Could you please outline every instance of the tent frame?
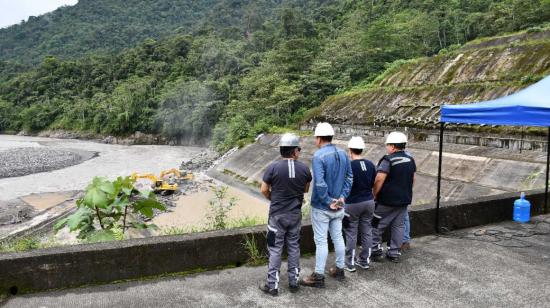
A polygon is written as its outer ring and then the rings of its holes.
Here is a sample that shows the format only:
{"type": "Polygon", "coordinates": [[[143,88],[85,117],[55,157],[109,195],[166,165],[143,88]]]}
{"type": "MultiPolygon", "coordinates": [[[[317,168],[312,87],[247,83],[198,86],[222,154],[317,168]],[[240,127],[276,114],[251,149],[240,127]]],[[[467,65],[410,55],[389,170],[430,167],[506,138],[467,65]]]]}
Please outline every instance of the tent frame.
{"type": "MultiPolygon", "coordinates": [[[[441,192],[442,166],[444,135],[445,126],[445,122],[440,122],[439,143],[438,171],[437,186],[437,194],[435,222],[435,228],[436,233],[440,233],[440,214],[441,192]]],[[[544,197],[544,213],[547,213],[548,209],[548,204],[550,165],[550,125],[548,128],[546,152],[547,152],[546,163],[545,190],[544,197]]]]}

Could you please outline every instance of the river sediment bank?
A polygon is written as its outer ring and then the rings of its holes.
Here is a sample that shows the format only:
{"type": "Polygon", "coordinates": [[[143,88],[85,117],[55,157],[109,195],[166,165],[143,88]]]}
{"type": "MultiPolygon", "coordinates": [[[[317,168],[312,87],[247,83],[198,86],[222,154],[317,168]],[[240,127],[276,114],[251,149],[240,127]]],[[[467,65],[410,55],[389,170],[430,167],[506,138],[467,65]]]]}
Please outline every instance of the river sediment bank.
{"type": "Polygon", "coordinates": [[[25,131],[15,132],[0,132],[1,134],[28,137],[36,137],[62,139],[69,139],[91,141],[108,144],[129,145],[159,145],[182,146],[197,146],[204,147],[208,145],[208,140],[199,140],[187,138],[171,138],[157,134],[145,133],[138,131],[129,135],[119,136],[81,131],[51,130],[45,130],[38,132],[29,132],[25,131]]]}

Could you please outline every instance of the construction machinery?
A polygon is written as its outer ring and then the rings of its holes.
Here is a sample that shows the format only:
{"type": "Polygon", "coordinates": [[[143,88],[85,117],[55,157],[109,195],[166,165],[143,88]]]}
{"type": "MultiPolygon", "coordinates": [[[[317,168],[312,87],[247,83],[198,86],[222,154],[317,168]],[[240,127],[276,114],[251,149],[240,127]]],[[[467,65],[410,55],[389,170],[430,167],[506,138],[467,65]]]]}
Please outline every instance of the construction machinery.
{"type": "Polygon", "coordinates": [[[158,177],[151,173],[146,173],[140,174],[136,172],[132,173],[130,177],[135,180],[142,179],[146,179],[151,181],[151,187],[155,193],[159,193],[165,195],[174,193],[178,188],[178,184],[184,181],[189,181],[193,179],[193,174],[189,172],[182,172],[174,168],[173,169],[165,170],[161,172],[159,177],[158,177]]]}
{"type": "Polygon", "coordinates": [[[167,176],[173,175],[175,179],[179,182],[184,181],[188,181],[193,180],[193,173],[185,171],[181,171],[177,169],[173,168],[171,169],[162,171],[160,174],[160,178],[163,179],[167,176]]]}

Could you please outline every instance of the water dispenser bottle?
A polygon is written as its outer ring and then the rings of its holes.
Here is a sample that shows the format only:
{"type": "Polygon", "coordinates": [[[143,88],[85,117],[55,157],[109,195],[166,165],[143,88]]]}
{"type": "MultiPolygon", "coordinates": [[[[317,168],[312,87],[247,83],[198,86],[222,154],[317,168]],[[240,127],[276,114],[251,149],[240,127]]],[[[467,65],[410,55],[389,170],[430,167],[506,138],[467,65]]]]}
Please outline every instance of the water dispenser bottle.
{"type": "Polygon", "coordinates": [[[525,193],[521,192],[521,198],[514,201],[513,220],[518,222],[525,223],[530,221],[530,209],[531,205],[529,201],[525,199],[525,193]]]}

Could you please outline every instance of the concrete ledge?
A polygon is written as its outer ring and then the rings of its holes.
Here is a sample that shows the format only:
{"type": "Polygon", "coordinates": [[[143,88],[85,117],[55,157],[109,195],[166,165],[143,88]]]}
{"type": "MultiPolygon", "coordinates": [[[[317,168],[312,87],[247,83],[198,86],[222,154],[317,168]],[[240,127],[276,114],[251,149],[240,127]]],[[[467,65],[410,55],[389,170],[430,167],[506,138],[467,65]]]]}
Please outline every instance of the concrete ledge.
{"type": "MultiPolygon", "coordinates": [[[[519,193],[506,193],[497,195],[474,198],[468,200],[443,202],[440,209],[440,230],[442,232],[471,227],[509,220],[512,220],[513,212],[513,204],[515,200],[519,198],[519,193]]],[[[411,236],[417,236],[427,235],[435,233],[436,203],[429,204],[415,207],[410,213],[411,225],[411,236]]],[[[544,190],[533,190],[526,192],[526,197],[531,203],[531,216],[543,214],[544,210],[544,190]]]]}
{"type": "MultiPolygon", "coordinates": [[[[253,236],[259,248],[266,249],[265,226],[258,227],[176,236],[164,236],[94,244],[69,246],[18,253],[0,254],[0,293],[6,293],[17,290],[23,292],[73,287],[89,284],[106,283],[121,280],[188,271],[196,269],[209,269],[221,266],[240,265],[247,261],[249,255],[243,245],[246,237],[253,236]]],[[[513,201],[517,198],[517,194],[502,195],[456,202],[445,203],[440,213],[442,227],[449,230],[474,226],[511,219],[512,215],[513,201]]],[[[435,233],[435,205],[427,205],[412,210],[411,215],[412,235],[417,236],[435,233]]],[[[304,221],[301,241],[302,253],[312,253],[315,249],[310,221],[304,221]]],[[[543,204],[543,191],[532,191],[527,194],[532,204],[532,215],[541,213],[543,204]]]]}

